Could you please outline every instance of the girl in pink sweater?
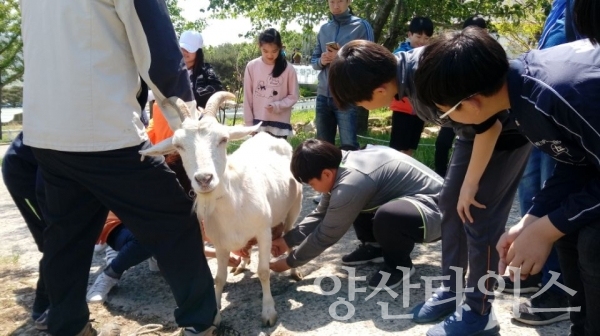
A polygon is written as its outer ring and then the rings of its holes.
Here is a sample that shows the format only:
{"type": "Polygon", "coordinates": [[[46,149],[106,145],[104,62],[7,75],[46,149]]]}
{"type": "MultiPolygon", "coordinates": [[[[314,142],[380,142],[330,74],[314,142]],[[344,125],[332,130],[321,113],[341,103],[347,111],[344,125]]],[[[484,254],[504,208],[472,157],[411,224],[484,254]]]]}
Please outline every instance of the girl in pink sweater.
{"type": "Polygon", "coordinates": [[[258,41],[261,52],[261,57],[254,59],[247,64],[244,77],[244,118],[246,127],[262,122],[260,129],[282,139],[294,134],[290,123],[292,107],[297,102],[299,95],[299,89],[296,72],[293,66],[289,65],[281,51],[282,47],[281,36],[277,30],[270,28],[260,34],[258,41]]]}

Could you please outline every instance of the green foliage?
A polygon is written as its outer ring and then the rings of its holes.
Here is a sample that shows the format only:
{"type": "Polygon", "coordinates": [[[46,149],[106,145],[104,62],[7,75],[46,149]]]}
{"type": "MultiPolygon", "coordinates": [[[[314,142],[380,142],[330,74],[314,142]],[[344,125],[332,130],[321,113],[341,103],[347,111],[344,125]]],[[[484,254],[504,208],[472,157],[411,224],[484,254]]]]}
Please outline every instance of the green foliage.
{"type": "MultiPolygon", "coordinates": [[[[178,0],[165,0],[167,7],[169,11],[170,17],[176,32],[179,36],[183,31],[191,30],[199,32],[203,30],[206,25],[206,21],[204,19],[200,19],[193,21],[188,21],[182,17],[181,13],[182,11],[178,4],[178,0]]],[[[201,10],[202,13],[205,10],[201,10]]]]}
{"type": "Polygon", "coordinates": [[[3,0],[0,4],[0,88],[1,88],[13,82],[21,79],[24,69],[22,55],[23,43],[21,37],[21,23],[20,12],[17,0],[3,0]]]}
{"type": "MultiPolygon", "coordinates": [[[[225,89],[235,94],[237,102],[243,102],[243,80],[246,64],[251,60],[259,56],[260,54],[256,43],[242,43],[238,44],[225,44],[214,47],[209,47],[205,49],[205,60],[210,63],[219,77],[225,89]]],[[[243,110],[238,111],[239,103],[235,108],[235,113],[240,115],[240,119],[243,119],[243,110]]],[[[235,123],[237,118],[232,121],[235,123]]]]}
{"type": "Polygon", "coordinates": [[[510,17],[504,17],[496,18],[492,23],[493,30],[495,30],[501,38],[504,38],[508,42],[506,46],[508,54],[512,56],[528,51],[537,47],[538,40],[541,33],[548,9],[549,2],[546,0],[524,0],[523,6],[519,7],[518,15],[514,15],[510,17]]]}
{"type": "Polygon", "coordinates": [[[3,87],[2,90],[2,99],[1,103],[4,104],[9,104],[13,106],[18,106],[22,105],[23,91],[23,87],[21,86],[13,86],[11,87],[3,87]]]}
{"type": "MultiPolygon", "coordinates": [[[[454,29],[460,28],[466,18],[475,14],[481,14],[487,19],[493,21],[499,18],[513,24],[518,27],[522,20],[534,20],[537,25],[543,23],[535,13],[542,3],[548,4],[548,0],[516,0],[512,1],[496,0],[389,0],[382,1],[364,0],[353,0],[352,5],[353,11],[356,15],[366,19],[373,25],[376,40],[391,49],[397,46],[398,42],[406,36],[408,22],[415,16],[428,16],[432,19],[437,30],[454,29]]],[[[270,25],[279,24],[285,26],[296,19],[305,30],[311,30],[316,23],[327,18],[328,14],[327,0],[291,0],[281,1],[259,0],[211,0],[209,9],[216,10],[218,17],[235,17],[241,15],[249,17],[255,28],[259,30],[270,25]]]]}
{"type": "Polygon", "coordinates": [[[316,91],[315,93],[314,85],[306,85],[300,84],[299,86],[300,96],[303,97],[307,97],[316,96],[316,91]]]}

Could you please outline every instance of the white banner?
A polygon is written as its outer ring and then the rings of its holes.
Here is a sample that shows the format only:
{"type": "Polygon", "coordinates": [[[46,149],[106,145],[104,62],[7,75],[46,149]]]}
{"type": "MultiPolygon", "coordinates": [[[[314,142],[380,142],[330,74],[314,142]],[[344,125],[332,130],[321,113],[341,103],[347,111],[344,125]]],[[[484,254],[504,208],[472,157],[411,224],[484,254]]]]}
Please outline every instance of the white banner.
{"type": "Polygon", "coordinates": [[[311,67],[313,66],[301,65],[293,65],[297,73],[297,76],[299,84],[317,84],[318,80],[317,79],[320,70],[315,70],[311,67]]]}

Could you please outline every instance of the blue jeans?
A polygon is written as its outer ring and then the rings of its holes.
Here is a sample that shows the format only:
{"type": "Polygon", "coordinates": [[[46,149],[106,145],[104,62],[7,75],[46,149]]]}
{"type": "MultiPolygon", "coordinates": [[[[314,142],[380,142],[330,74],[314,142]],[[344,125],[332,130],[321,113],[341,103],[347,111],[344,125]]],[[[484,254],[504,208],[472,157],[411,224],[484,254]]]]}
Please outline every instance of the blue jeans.
{"type": "Polygon", "coordinates": [[[357,138],[357,110],[353,107],[346,110],[339,110],[335,104],[332,97],[327,97],[319,94],[316,99],[316,115],[315,122],[317,130],[316,138],[335,144],[335,138],[338,127],[339,129],[341,146],[350,145],[358,149],[359,145],[357,138]]]}
{"type": "MultiPolygon", "coordinates": [[[[524,173],[519,185],[518,192],[520,207],[520,212],[523,217],[533,205],[532,198],[541,190],[544,183],[552,174],[556,163],[551,157],[534,147],[531,153],[524,173]]],[[[549,271],[554,271],[561,274],[557,281],[563,284],[563,279],[558,259],[556,248],[552,248],[551,252],[542,270],[542,286],[545,286],[551,278],[549,271]]],[[[550,290],[559,290],[555,285],[550,290]]]]}
{"type": "Polygon", "coordinates": [[[122,224],[112,230],[106,241],[114,250],[119,252],[117,256],[111,262],[110,266],[114,272],[120,275],[130,268],[151,257],[151,253],[136,240],[132,233],[122,224]]]}

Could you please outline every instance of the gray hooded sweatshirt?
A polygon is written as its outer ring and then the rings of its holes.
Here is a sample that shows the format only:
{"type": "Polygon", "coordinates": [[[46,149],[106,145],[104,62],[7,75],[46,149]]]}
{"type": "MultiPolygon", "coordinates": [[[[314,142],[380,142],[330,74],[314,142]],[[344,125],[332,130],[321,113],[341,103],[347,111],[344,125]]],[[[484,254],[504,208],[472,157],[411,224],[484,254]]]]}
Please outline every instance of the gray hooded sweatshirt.
{"type": "Polygon", "coordinates": [[[340,47],[351,41],[360,39],[374,41],[374,35],[371,25],[366,21],[353,15],[348,11],[338,15],[332,15],[332,19],[321,27],[317,36],[317,42],[312,55],[311,60],[312,67],[316,70],[321,70],[318,76],[318,83],[317,94],[322,96],[331,97],[328,87],[328,66],[322,66],[320,61],[322,52],[327,51],[326,44],[329,42],[337,42],[340,47]]]}

